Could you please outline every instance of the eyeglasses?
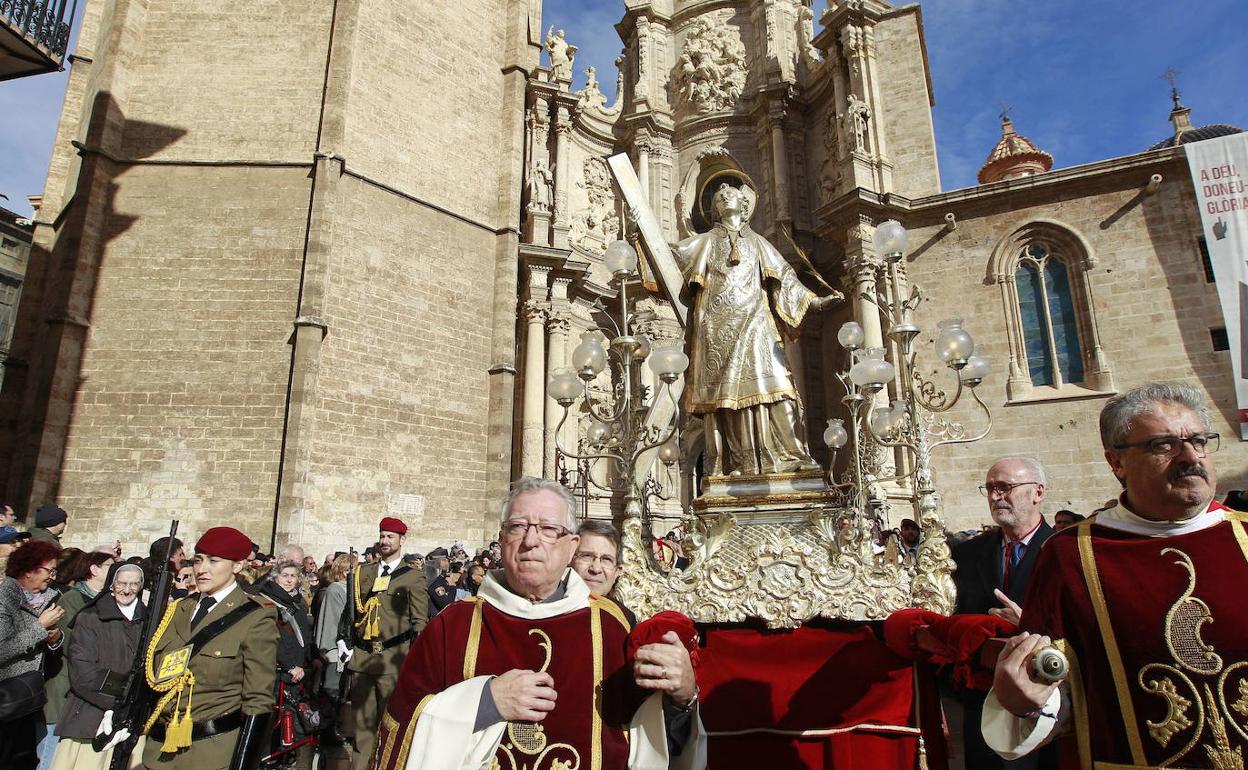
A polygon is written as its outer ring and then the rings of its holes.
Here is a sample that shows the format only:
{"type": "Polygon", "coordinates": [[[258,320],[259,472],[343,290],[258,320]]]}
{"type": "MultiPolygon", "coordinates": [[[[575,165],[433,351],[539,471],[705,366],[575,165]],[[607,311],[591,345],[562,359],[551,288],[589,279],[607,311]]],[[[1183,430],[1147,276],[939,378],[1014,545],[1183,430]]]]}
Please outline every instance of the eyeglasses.
{"type": "Polygon", "coordinates": [[[978,490],[982,496],[988,497],[995,493],[1002,496],[1007,495],[1016,488],[1022,486],[1040,484],[1040,482],[1030,481],[1017,483],[997,482],[978,486],[978,490]]]}
{"type": "Polygon", "coordinates": [[[586,566],[597,562],[604,569],[613,569],[617,564],[617,560],[613,555],[605,554],[599,555],[589,552],[579,552],[574,555],[573,560],[577,565],[586,566]]]}
{"type": "Polygon", "coordinates": [[[1217,433],[1202,433],[1187,437],[1173,436],[1162,436],[1138,442],[1125,443],[1114,446],[1113,449],[1121,451],[1130,448],[1142,448],[1151,455],[1162,458],[1173,458],[1181,452],[1183,444],[1189,444],[1198,458],[1203,458],[1219,449],[1221,436],[1217,433]]]}
{"type": "Polygon", "coordinates": [[[41,565],[38,569],[47,573],[50,577],[54,577],[57,575],[58,571],[56,567],[49,568],[41,565]]]}
{"type": "Polygon", "coordinates": [[[530,528],[537,528],[540,539],[544,542],[552,543],[571,533],[568,528],[553,524],[545,523],[533,523],[522,521],[508,521],[503,524],[502,530],[505,537],[511,540],[524,538],[530,528]]]}

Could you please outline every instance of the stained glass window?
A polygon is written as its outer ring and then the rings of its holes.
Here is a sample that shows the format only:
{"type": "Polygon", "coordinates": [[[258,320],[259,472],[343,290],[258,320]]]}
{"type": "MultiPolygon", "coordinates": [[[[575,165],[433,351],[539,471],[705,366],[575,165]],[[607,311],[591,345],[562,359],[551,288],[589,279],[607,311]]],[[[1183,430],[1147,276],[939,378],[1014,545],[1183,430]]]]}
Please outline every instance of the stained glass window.
{"type": "Polygon", "coordinates": [[[1053,385],[1052,364],[1047,326],[1044,321],[1043,314],[1044,292],[1036,264],[1026,261],[1021,263],[1016,273],[1017,290],[1027,358],[1031,379],[1033,385],[1053,385]]]}
{"type": "Polygon", "coordinates": [[[1064,383],[1078,383],[1084,380],[1083,354],[1079,336],[1077,312],[1066,264],[1044,244],[1032,244],[1025,249],[1015,274],[1016,287],[1027,362],[1032,385],[1054,386],[1064,383]]]}

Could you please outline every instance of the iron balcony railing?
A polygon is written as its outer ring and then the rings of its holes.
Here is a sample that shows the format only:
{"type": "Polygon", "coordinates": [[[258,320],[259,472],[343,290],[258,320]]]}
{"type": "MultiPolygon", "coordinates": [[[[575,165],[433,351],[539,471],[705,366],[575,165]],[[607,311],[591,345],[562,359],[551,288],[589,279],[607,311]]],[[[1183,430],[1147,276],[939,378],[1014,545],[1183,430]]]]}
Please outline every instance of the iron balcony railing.
{"type": "MultiPolygon", "coordinates": [[[[8,28],[8,33],[17,35],[27,44],[50,59],[54,69],[61,68],[70,39],[71,25],[76,8],[77,0],[9,0],[0,0],[0,24],[8,28]]],[[[18,52],[9,50],[10,56],[18,52]]]]}

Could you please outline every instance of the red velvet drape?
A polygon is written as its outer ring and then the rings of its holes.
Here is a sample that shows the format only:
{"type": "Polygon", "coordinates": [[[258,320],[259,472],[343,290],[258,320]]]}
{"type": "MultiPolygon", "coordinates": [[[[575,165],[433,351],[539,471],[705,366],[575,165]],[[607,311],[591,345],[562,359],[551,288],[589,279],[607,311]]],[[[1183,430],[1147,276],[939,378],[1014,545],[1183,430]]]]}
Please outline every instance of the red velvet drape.
{"type": "MultiPolygon", "coordinates": [[[[704,643],[696,673],[702,696],[702,720],[709,733],[709,766],[711,770],[826,768],[830,770],[907,770],[918,766],[918,740],[915,711],[915,663],[890,651],[867,625],[808,626],[787,632],[735,627],[701,626],[704,643]]],[[[919,663],[920,698],[928,767],[937,770],[947,766],[939,715],[939,704],[927,664],[919,663]]]]}

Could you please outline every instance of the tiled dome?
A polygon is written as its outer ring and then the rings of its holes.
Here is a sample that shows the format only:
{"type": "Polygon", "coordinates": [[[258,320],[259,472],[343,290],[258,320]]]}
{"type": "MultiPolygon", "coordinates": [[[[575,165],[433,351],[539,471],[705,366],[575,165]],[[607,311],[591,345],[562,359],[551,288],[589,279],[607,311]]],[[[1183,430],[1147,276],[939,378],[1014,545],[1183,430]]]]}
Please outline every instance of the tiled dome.
{"type": "Polygon", "coordinates": [[[1048,153],[1038,148],[1027,138],[1015,132],[1012,122],[1007,116],[1002,118],[1002,137],[990,153],[978,174],[978,181],[983,184],[1041,173],[1049,170],[1053,163],[1053,157],[1048,153]]]}

